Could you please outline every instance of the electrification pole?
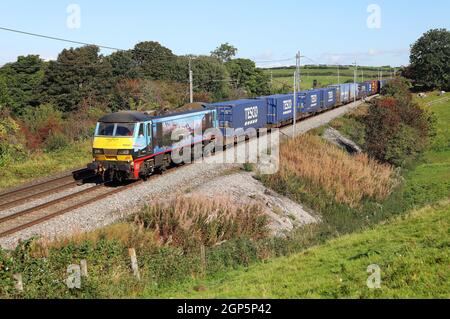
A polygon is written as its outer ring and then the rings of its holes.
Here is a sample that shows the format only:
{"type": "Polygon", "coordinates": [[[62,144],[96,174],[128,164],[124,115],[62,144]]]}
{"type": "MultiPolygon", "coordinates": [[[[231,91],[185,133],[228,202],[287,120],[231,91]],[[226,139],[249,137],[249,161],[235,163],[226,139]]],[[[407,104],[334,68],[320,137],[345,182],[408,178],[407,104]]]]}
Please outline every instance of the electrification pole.
{"type": "Polygon", "coordinates": [[[354,103],[356,106],[356,102],[357,86],[356,82],[357,80],[357,64],[355,59],[354,66],[354,103]]]}
{"type": "Polygon", "coordinates": [[[338,69],[337,67],[338,75],[338,85],[340,85],[340,65],[339,64],[337,65],[338,69]]]}
{"type": "Polygon", "coordinates": [[[190,99],[190,100],[191,105],[194,101],[193,96],[193,72],[191,68],[191,63],[192,59],[193,58],[189,57],[189,81],[190,99]]]}
{"type": "Polygon", "coordinates": [[[300,90],[300,58],[301,56],[299,51],[296,56],[296,70],[294,74],[294,95],[293,116],[293,132],[292,136],[294,139],[296,131],[297,111],[297,94],[300,90]]]}

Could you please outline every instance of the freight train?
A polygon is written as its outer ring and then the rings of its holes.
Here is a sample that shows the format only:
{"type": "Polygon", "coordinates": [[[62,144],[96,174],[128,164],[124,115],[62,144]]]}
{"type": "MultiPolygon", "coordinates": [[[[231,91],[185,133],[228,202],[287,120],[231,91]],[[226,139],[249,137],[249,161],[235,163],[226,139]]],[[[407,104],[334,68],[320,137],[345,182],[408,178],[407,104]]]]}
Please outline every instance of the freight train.
{"type": "Polygon", "coordinates": [[[206,139],[204,133],[209,129],[215,129],[228,139],[234,142],[236,137],[250,129],[257,131],[264,128],[268,129],[281,127],[292,123],[296,113],[297,120],[358,100],[377,94],[388,80],[332,85],[328,87],[298,92],[295,100],[293,94],[284,94],[260,97],[256,98],[208,104],[203,105],[203,109],[161,116],[151,116],[144,112],[120,112],[106,115],[99,120],[96,126],[93,144],[93,162],[88,165],[88,169],[93,171],[105,180],[115,180],[119,181],[145,179],[149,176],[158,171],[162,172],[172,164],[172,152],[177,148],[196,145],[203,145],[216,137],[211,135],[206,139]],[[190,134],[189,145],[182,145],[172,140],[173,134],[177,129],[182,129],[190,134]]]}

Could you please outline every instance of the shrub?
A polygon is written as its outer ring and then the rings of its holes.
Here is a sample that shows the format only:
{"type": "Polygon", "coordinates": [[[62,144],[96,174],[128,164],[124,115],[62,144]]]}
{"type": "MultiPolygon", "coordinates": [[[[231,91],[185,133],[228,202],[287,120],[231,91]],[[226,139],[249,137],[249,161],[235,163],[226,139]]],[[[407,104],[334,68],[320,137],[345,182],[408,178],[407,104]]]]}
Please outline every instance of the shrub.
{"type": "Polygon", "coordinates": [[[159,242],[165,244],[170,243],[173,245],[187,249],[197,247],[201,244],[208,246],[212,246],[221,242],[240,237],[247,237],[255,239],[261,238],[267,236],[267,219],[262,208],[257,205],[251,205],[237,206],[233,204],[227,199],[217,199],[213,200],[196,197],[183,197],[166,203],[162,202],[156,204],[148,207],[135,216],[135,223],[147,229],[154,230],[159,242]]]}
{"type": "Polygon", "coordinates": [[[60,132],[51,132],[50,134],[45,141],[44,146],[45,151],[50,152],[59,150],[64,148],[67,147],[70,142],[69,138],[67,136],[60,132]]]}
{"type": "Polygon", "coordinates": [[[433,114],[422,108],[417,104],[412,102],[411,95],[404,84],[401,82],[391,82],[385,92],[387,96],[372,101],[369,108],[369,111],[365,119],[366,133],[366,139],[365,148],[371,156],[380,161],[392,164],[398,166],[407,166],[416,160],[426,149],[435,133],[434,127],[436,122],[433,114]]]}

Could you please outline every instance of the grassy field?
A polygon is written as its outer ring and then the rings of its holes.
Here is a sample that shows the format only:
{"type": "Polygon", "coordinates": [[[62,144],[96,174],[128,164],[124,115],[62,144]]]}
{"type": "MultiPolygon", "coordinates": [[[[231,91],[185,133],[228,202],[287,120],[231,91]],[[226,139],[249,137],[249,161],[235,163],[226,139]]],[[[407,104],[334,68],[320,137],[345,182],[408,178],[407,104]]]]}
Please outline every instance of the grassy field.
{"type": "Polygon", "coordinates": [[[406,217],[400,218],[363,233],[345,236],[299,254],[274,260],[230,273],[221,277],[206,281],[199,281],[194,284],[203,291],[195,291],[192,284],[170,291],[159,297],[183,298],[450,298],[450,256],[448,230],[450,226],[450,204],[446,202],[411,213],[406,217]],[[381,289],[368,289],[367,284],[368,277],[367,268],[370,264],[380,266],[381,289]]]}
{"type": "Polygon", "coordinates": [[[35,179],[44,177],[68,170],[84,167],[87,163],[91,161],[91,141],[89,140],[69,145],[63,149],[49,153],[43,152],[34,153],[29,157],[23,161],[19,162],[14,162],[4,167],[0,170],[0,190],[5,188],[17,186],[35,179]]]}
{"type": "MultiPolygon", "coordinates": [[[[408,172],[406,177],[405,196],[409,202],[416,206],[420,206],[426,204],[435,202],[437,200],[450,196],[450,129],[449,125],[450,121],[450,100],[443,102],[428,106],[436,115],[437,123],[437,135],[431,149],[427,151],[421,163],[416,167],[408,172]]],[[[430,102],[443,98],[436,95],[436,93],[430,93],[428,98],[418,101],[425,105],[430,102]]],[[[450,93],[447,93],[445,97],[450,97],[450,93]]]]}
{"type": "MultiPolygon", "coordinates": [[[[313,87],[314,80],[317,80],[319,87],[323,87],[334,84],[343,83],[354,80],[354,73],[353,68],[340,69],[339,73],[340,77],[338,79],[338,72],[337,67],[319,68],[310,68],[301,67],[301,89],[309,89],[313,87]]],[[[264,69],[265,73],[272,76],[273,80],[273,90],[279,90],[286,86],[290,88],[293,84],[293,74],[295,70],[291,68],[282,68],[280,69],[264,69]]],[[[357,76],[358,81],[373,79],[378,79],[378,68],[364,67],[363,71],[359,70],[357,76]]],[[[391,69],[382,68],[384,76],[389,76],[391,69]]]]}

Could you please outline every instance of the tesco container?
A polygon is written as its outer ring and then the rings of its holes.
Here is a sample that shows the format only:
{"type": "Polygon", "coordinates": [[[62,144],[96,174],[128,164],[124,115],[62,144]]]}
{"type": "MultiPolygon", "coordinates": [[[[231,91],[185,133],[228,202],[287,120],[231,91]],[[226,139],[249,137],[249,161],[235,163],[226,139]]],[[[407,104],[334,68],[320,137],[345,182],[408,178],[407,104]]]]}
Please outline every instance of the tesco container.
{"type": "Polygon", "coordinates": [[[336,101],[337,92],[336,88],[322,88],[324,89],[320,89],[320,90],[322,94],[321,101],[322,99],[322,109],[329,109],[335,107],[337,102],[336,101]]]}
{"type": "Polygon", "coordinates": [[[354,98],[358,98],[359,91],[359,87],[358,83],[350,83],[350,102],[352,102],[356,99],[354,98]]]}
{"type": "Polygon", "coordinates": [[[322,92],[323,91],[315,89],[317,90],[302,91],[298,93],[298,102],[299,112],[304,113],[311,113],[318,112],[320,109],[322,105],[322,92]]]}
{"type": "Polygon", "coordinates": [[[243,100],[239,100],[215,103],[204,106],[209,109],[215,109],[217,112],[218,126],[224,135],[226,136],[241,134],[241,132],[251,128],[258,129],[266,127],[267,117],[267,102],[263,99],[247,99],[243,100]]]}
{"type": "Polygon", "coordinates": [[[353,83],[343,83],[345,84],[333,85],[329,86],[332,88],[336,88],[336,105],[343,104],[347,104],[354,101],[355,93],[355,89],[356,85],[353,83]]]}
{"type": "Polygon", "coordinates": [[[288,94],[284,95],[275,95],[263,97],[259,98],[263,100],[267,103],[267,123],[273,125],[278,125],[292,120],[294,115],[294,98],[293,94],[288,94]]]}

